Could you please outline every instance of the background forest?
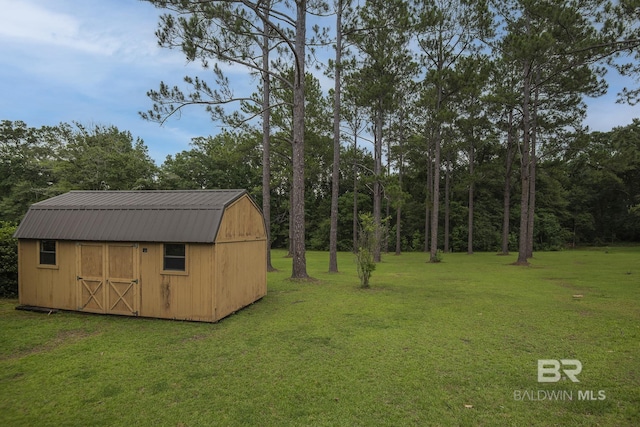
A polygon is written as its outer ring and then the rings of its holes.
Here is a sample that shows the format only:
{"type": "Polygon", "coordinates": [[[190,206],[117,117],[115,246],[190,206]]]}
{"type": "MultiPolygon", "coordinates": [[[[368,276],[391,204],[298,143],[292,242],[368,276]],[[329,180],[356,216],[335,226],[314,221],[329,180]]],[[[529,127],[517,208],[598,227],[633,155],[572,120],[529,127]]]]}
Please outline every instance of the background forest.
{"type": "MultiPolygon", "coordinates": [[[[144,142],[112,126],[83,127],[78,125],[62,124],[56,127],[30,128],[25,123],[3,121],[0,126],[1,149],[0,220],[16,225],[32,203],[71,190],[112,190],[246,188],[258,202],[262,202],[260,133],[256,132],[227,133],[193,140],[191,149],[170,156],[158,167],[149,156],[144,142]]],[[[548,146],[554,148],[540,154],[538,168],[535,240],[535,250],[561,249],[566,246],[640,241],[640,119],[631,124],[606,133],[595,132],[569,136],[548,146]]],[[[485,142],[476,151],[473,177],[470,172],[468,157],[461,151],[447,152],[443,178],[442,223],[442,249],[466,252],[468,248],[468,196],[471,179],[475,183],[473,251],[501,251],[505,149],[497,138],[485,142]]],[[[389,218],[388,233],[384,247],[395,251],[397,219],[394,214],[397,207],[402,206],[400,245],[401,251],[422,251],[425,247],[426,162],[418,140],[410,139],[405,146],[402,189],[398,183],[398,172],[391,163],[385,173],[383,210],[389,218]]],[[[322,135],[314,135],[306,153],[306,188],[307,248],[317,250],[328,250],[332,157],[330,128],[322,135]]],[[[372,155],[364,150],[344,145],[341,150],[342,166],[340,176],[339,219],[339,250],[353,250],[354,193],[357,200],[357,213],[370,212],[372,208],[372,155]]],[[[273,248],[287,247],[290,168],[285,144],[274,144],[275,156],[272,165],[272,230],[273,248]]],[[[518,199],[512,198],[509,238],[510,250],[516,248],[518,199]]],[[[510,190],[516,195],[520,181],[515,180],[510,190]]],[[[517,175],[518,164],[513,163],[517,175]]],[[[398,148],[392,147],[392,156],[398,148]]]]}
{"type": "MultiPolygon", "coordinates": [[[[381,252],[428,251],[433,262],[438,251],[518,251],[522,263],[536,250],[555,250],[577,245],[640,241],[640,119],[607,132],[591,132],[583,126],[586,97],[606,93],[608,75],[639,76],[640,29],[637,1],[578,1],[568,2],[511,0],[507,2],[425,1],[304,1],[212,2],[148,0],[162,12],[156,34],[161,47],[181,50],[189,62],[201,62],[204,75],[186,77],[180,87],[163,83],[147,93],[154,105],[141,118],[162,123],[177,112],[187,114],[191,106],[204,106],[213,120],[225,125],[221,133],[192,139],[191,149],[170,155],[158,166],[150,157],[144,141],[114,126],[61,123],[57,126],[34,128],[20,121],[3,121],[0,126],[0,219],[6,228],[15,227],[32,203],[71,190],[117,190],[246,188],[261,205],[271,226],[272,248],[293,248],[294,277],[305,277],[304,250],[356,250],[359,214],[371,212],[378,231],[377,261],[381,252]],[[222,69],[229,64],[240,65],[259,78],[254,93],[237,95],[222,69]],[[333,50],[334,56],[321,56],[318,49],[333,50]],[[322,86],[329,79],[335,83],[331,89],[322,86]],[[304,247],[295,244],[302,234],[304,247]]],[[[622,90],[620,102],[637,103],[638,88],[622,90]]]]}

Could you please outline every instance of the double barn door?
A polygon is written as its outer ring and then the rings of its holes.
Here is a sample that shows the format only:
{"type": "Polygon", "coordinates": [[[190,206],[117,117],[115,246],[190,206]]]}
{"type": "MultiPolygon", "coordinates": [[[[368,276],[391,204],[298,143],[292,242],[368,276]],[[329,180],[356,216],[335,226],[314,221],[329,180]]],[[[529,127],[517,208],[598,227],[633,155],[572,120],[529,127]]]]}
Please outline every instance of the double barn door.
{"type": "Polygon", "coordinates": [[[113,244],[91,243],[78,243],[77,248],[77,298],[79,311],[127,315],[138,315],[140,299],[137,244],[113,244]]]}

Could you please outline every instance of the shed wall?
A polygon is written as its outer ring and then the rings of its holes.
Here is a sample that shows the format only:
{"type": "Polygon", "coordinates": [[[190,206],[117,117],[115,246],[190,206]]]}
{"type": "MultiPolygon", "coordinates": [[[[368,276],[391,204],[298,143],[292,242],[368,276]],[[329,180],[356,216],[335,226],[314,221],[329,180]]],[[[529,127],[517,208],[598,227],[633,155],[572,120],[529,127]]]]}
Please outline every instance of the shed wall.
{"type": "Polygon", "coordinates": [[[214,269],[215,295],[214,301],[216,321],[263,297],[267,291],[266,264],[266,233],[264,221],[260,211],[254,203],[245,195],[225,209],[216,241],[214,269]]]}
{"type": "Polygon", "coordinates": [[[215,300],[216,308],[215,315],[218,320],[256,301],[266,295],[267,290],[266,269],[266,240],[252,241],[228,243],[220,243],[215,246],[216,257],[215,284],[215,300]]]}
{"type": "Polygon", "coordinates": [[[76,310],[76,268],[75,257],[76,247],[74,242],[62,241],[57,242],[57,266],[39,266],[39,240],[22,240],[18,241],[19,259],[19,304],[43,307],[76,310]]]}
{"type": "Polygon", "coordinates": [[[141,266],[141,297],[140,316],[173,319],[208,321],[214,321],[212,300],[214,296],[213,257],[213,245],[201,244],[187,244],[186,263],[186,272],[163,272],[162,260],[163,256],[163,244],[144,243],[140,245],[141,250],[146,247],[147,251],[140,254],[141,266]]]}
{"type": "Polygon", "coordinates": [[[249,240],[258,240],[262,239],[266,240],[266,234],[264,220],[260,211],[246,194],[226,208],[223,215],[216,239],[216,243],[227,242],[235,242],[249,240]]]}

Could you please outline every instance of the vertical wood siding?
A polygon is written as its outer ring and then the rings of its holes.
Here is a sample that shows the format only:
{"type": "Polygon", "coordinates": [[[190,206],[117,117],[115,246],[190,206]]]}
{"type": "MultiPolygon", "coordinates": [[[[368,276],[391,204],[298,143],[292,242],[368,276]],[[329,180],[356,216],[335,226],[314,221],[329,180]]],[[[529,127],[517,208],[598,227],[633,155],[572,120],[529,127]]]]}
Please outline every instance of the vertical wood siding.
{"type": "Polygon", "coordinates": [[[244,196],[228,207],[224,212],[215,246],[215,311],[216,321],[263,297],[267,291],[266,268],[266,232],[262,215],[249,198],[244,196]]]}
{"type": "Polygon", "coordinates": [[[39,267],[39,240],[19,240],[19,304],[43,307],[76,310],[76,287],[75,242],[60,241],[57,245],[57,267],[39,267]]]}
{"type": "Polygon", "coordinates": [[[141,297],[140,316],[174,319],[206,321],[214,321],[211,302],[213,295],[213,278],[211,272],[211,264],[213,260],[213,245],[201,244],[187,244],[186,257],[186,272],[163,272],[162,268],[163,250],[163,244],[141,244],[140,248],[147,248],[147,253],[141,252],[141,297]]]}

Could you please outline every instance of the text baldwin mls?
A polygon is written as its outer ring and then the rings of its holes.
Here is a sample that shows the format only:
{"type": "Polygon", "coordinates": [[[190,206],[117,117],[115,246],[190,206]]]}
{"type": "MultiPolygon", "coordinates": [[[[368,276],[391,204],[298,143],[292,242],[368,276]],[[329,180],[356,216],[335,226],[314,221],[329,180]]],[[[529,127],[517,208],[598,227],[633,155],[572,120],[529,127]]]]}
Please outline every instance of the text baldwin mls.
{"type": "Polygon", "coordinates": [[[547,400],[552,401],[573,401],[575,396],[580,401],[600,401],[606,399],[606,395],[604,390],[595,391],[593,390],[578,390],[575,395],[572,390],[515,390],[513,394],[515,401],[543,401],[547,400]]]}
{"type": "MultiPolygon", "coordinates": [[[[606,399],[606,394],[604,390],[578,390],[575,396],[572,390],[515,390],[513,394],[515,401],[571,401],[575,398],[580,401],[602,401],[606,399]]],[[[538,383],[554,383],[559,381],[563,378],[569,379],[573,382],[580,382],[576,376],[582,371],[582,364],[579,360],[573,359],[563,359],[559,360],[551,359],[540,359],[538,362],[538,383]],[[560,371],[564,372],[561,375],[560,371]]]]}

